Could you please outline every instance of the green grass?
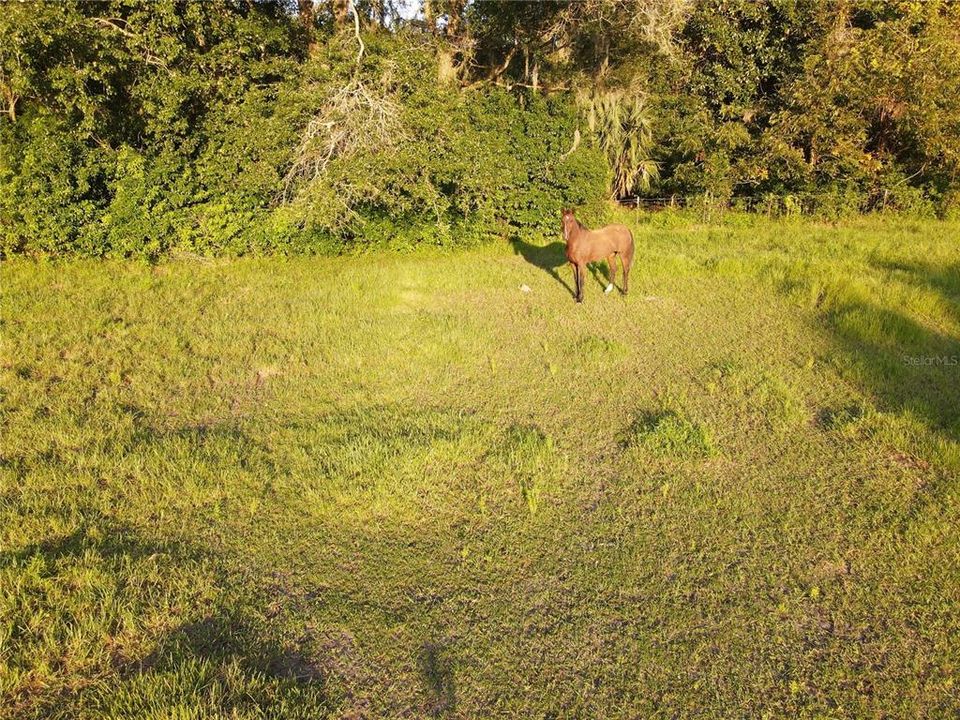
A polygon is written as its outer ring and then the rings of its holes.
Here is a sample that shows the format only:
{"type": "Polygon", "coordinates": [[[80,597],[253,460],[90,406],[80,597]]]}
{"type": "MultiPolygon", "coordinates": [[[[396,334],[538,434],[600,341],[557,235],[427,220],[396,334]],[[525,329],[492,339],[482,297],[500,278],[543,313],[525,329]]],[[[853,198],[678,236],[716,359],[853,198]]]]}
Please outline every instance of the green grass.
{"type": "Polygon", "coordinates": [[[636,421],[631,429],[631,436],[627,442],[628,446],[637,446],[656,455],[671,455],[679,457],[705,457],[714,454],[714,448],[709,433],[701,426],[673,411],[667,411],[658,413],[647,413],[636,421]]]}
{"type": "Polygon", "coordinates": [[[960,712],[960,225],[877,217],[830,225],[735,216],[704,226],[685,216],[623,215],[636,231],[638,254],[629,297],[602,294],[602,267],[577,306],[558,245],[525,241],[457,253],[377,254],[345,258],[174,260],[159,263],[8,261],[3,266],[2,456],[0,460],[0,717],[337,717],[568,718],[707,717],[949,717],[960,712]]]}

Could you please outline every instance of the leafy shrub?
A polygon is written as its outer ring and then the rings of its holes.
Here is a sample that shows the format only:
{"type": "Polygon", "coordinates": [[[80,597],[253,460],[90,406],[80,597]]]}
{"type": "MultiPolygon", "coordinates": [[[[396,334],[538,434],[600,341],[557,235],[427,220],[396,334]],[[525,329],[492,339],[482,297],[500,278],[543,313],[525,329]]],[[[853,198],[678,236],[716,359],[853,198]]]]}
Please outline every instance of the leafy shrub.
{"type": "Polygon", "coordinates": [[[2,128],[3,161],[0,171],[0,211],[3,252],[65,253],[157,257],[175,248],[208,254],[335,252],[362,245],[380,245],[403,249],[421,244],[470,245],[518,231],[552,231],[561,206],[599,206],[609,178],[602,153],[585,142],[570,152],[577,123],[576,109],[569,97],[516,96],[497,86],[465,91],[436,82],[435,50],[397,37],[371,37],[361,74],[355,75],[355,50],[344,42],[331,41],[305,64],[297,76],[262,87],[247,84],[194,120],[188,141],[177,113],[169,114],[170,126],[164,131],[156,117],[149,120],[155,140],[143,148],[124,142],[113,147],[80,138],[65,121],[46,111],[2,128]],[[290,177],[298,153],[311,150],[300,140],[311,119],[329,112],[329,103],[352,82],[383,89],[381,99],[396,110],[390,142],[358,143],[331,157],[321,173],[290,177]]]}
{"type": "Polygon", "coordinates": [[[103,246],[95,224],[105,208],[104,189],[111,173],[109,153],[97,148],[91,149],[77,139],[62,121],[46,113],[35,113],[21,119],[14,127],[4,123],[0,129],[0,253],[7,254],[24,250],[35,250],[51,254],[78,251],[93,255],[100,254],[103,246]]]}
{"type": "Polygon", "coordinates": [[[938,214],[942,219],[949,220],[955,220],[960,219],[960,189],[956,190],[950,190],[942,194],[939,199],[937,207],[938,214]]]}
{"type": "MultiPolygon", "coordinates": [[[[544,230],[554,227],[561,206],[597,203],[603,198],[608,175],[601,152],[584,144],[568,153],[577,123],[576,110],[568,98],[544,98],[536,94],[519,98],[498,87],[463,91],[437,83],[434,53],[428,48],[409,48],[402,53],[382,39],[364,65],[363,90],[371,95],[369,112],[393,113],[389,135],[368,146],[351,139],[343,141],[321,172],[301,179],[290,203],[304,228],[333,239],[340,245],[384,243],[404,247],[421,243],[468,245],[508,234],[511,229],[544,230]]],[[[314,117],[330,118],[349,131],[348,119],[338,117],[330,105],[343,97],[336,93],[347,72],[334,72],[336,80],[313,96],[320,98],[314,117]]],[[[338,62],[335,46],[328,55],[314,61],[329,64],[338,62]]],[[[333,143],[318,140],[328,155],[333,143]]],[[[352,64],[352,55],[338,61],[352,64]]]]}
{"type": "Polygon", "coordinates": [[[314,16],[294,15],[289,0],[211,0],[204,2],[104,0],[97,3],[7,3],[0,17],[0,252],[156,257],[177,248],[205,254],[336,252],[365,246],[470,245],[495,237],[554,231],[560,206],[577,206],[586,222],[603,217],[601,200],[610,190],[690,197],[702,220],[713,221],[727,207],[788,215],[811,212],[833,218],[862,211],[893,211],[927,216],[955,214],[960,148],[960,57],[957,34],[960,4],[855,1],[837,9],[823,3],[685,2],[660,29],[603,10],[603,3],[560,3],[532,14],[514,3],[463,4],[430,33],[408,32],[402,23],[390,24],[375,3],[358,3],[366,47],[359,65],[352,29],[320,2],[314,16]],[[586,112],[578,115],[574,98],[579,93],[586,112]]]}

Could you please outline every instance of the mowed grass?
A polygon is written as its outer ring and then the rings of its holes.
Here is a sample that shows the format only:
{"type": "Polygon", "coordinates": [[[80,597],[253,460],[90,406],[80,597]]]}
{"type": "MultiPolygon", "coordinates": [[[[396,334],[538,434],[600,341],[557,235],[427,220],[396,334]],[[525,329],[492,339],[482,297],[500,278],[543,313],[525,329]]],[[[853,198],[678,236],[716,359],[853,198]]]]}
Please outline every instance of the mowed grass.
{"type": "Polygon", "coordinates": [[[2,267],[2,457],[0,463],[0,717],[321,718],[952,717],[960,707],[960,225],[879,217],[827,224],[732,216],[707,226],[688,216],[623,214],[637,234],[638,254],[629,296],[602,295],[602,267],[577,306],[559,246],[526,239],[471,251],[292,259],[174,260],[159,263],[8,261],[2,267]]]}

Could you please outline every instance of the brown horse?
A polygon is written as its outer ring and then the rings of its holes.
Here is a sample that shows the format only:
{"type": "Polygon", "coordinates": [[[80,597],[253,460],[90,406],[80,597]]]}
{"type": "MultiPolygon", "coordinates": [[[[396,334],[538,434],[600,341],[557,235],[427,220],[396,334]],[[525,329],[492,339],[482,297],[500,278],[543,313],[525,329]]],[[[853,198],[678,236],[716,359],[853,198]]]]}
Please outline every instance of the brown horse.
{"type": "Polygon", "coordinates": [[[625,226],[617,224],[605,226],[596,230],[589,230],[576,219],[572,210],[564,209],[562,214],[563,234],[566,245],[566,257],[573,266],[576,291],[575,298],[578,303],[582,301],[587,264],[603,259],[607,261],[610,277],[605,293],[611,292],[614,288],[616,272],[616,257],[620,258],[623,268],[622,292],[627,295],[629,274],[634,255],[634,243],[631,231],[625,226]]]}

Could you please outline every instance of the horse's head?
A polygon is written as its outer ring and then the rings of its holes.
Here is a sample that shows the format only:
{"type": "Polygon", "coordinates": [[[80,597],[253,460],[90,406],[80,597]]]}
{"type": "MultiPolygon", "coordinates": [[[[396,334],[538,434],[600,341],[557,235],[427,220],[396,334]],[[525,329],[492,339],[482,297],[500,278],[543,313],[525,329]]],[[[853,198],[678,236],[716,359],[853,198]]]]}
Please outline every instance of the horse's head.
{"type": "Polygon", "coordinates": [[[578,223],[575,217],[572,209],[566,208],[562,210],[562,218],[563,236],[565,241],[569,241],[570,231],[579,224],[578,223]]]}

